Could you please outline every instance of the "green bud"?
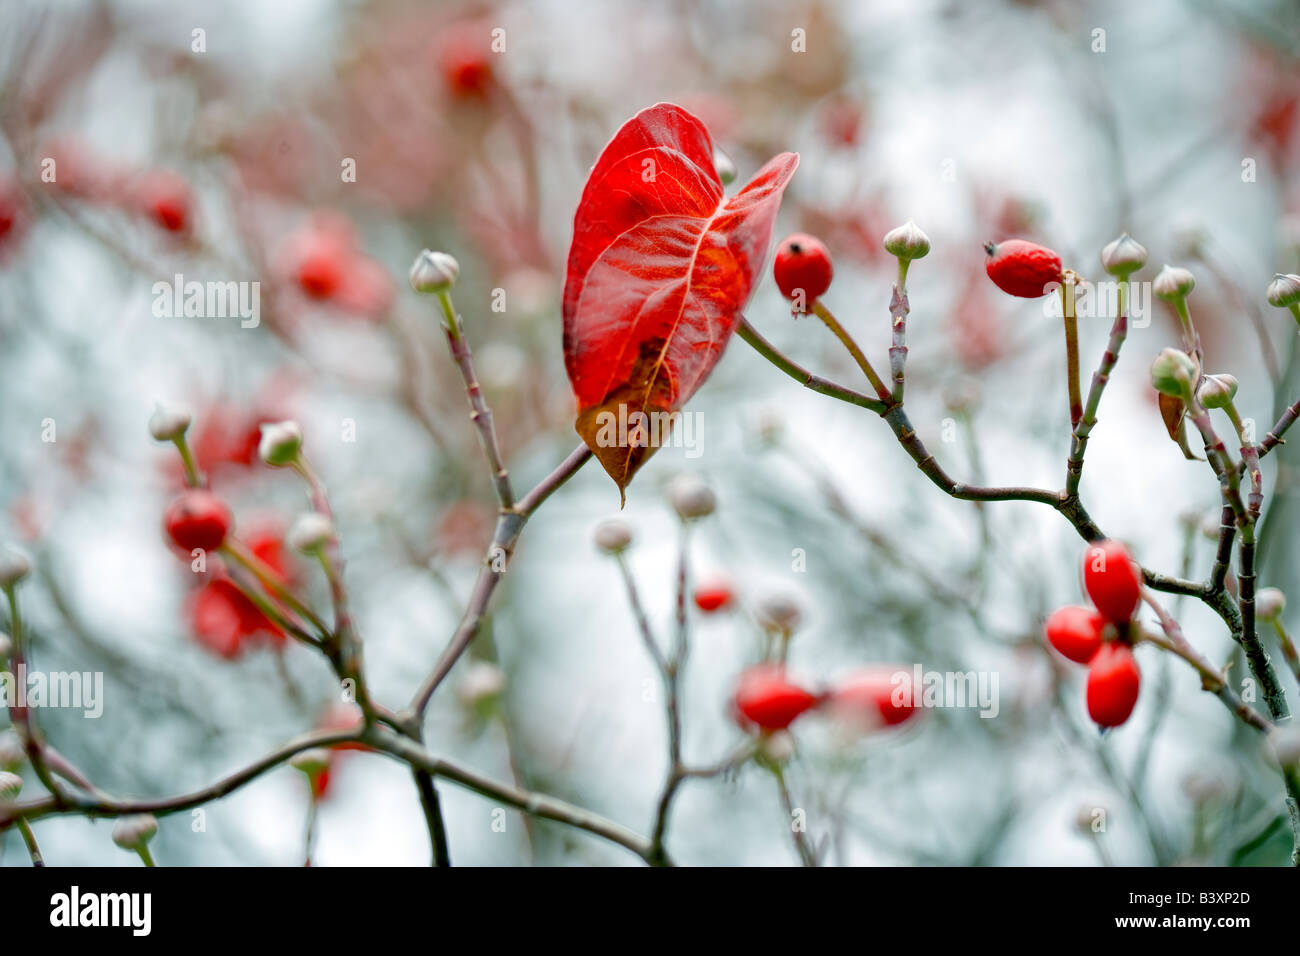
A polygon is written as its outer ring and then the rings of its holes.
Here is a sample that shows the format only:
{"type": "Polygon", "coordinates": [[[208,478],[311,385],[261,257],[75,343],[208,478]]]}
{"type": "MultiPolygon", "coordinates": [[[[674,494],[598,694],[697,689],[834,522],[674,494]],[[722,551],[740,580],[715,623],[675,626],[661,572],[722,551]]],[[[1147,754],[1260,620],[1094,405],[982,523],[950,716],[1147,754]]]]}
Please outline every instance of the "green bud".
{"type": "Polygon", "coordinates": [[[1275,307],[1286,308],[1300,303],[1300,276],[1292,274],[1277,274],[1269,284],[1266,295],[1268,302],[1275,307]]]}
{"type": "Polygon", "coordinates": [[[1104,247],[1101,253],[1101,261],[1106,271],[1113,275],[1126,277],[1139,269],[1147,262],[1148,250],[1125,232],[1104,247]]]}
{"type": "Polygon", "coordinates": [[[928,236],[910,219],[907,223],[888,232],[884,238],[884,249],[896,258],[911,260],[923,258],[932,249],[928,236]]]}
{"type": "Polygon", "coordinates": [[[1185,400],[1192,398],[1192,384],[1196,375],[1196,366],[1192,359],[1185,353],[1172,348],[1166,348],[1161,351],[1150,367],[1152,384],[1158,392],[1185,400]]]}
{"type": "Polygon", "coordinates": [[[1197,390],[1197,398],[1205,408],[1225,408],[1232,402],[1238,390],[1238,383],[1234,376],[1224,373],[1205,376],[1197,390]]]}
{"type": "Polygon", "coordinates": [[[1194,289],[1195,281],[1191,272],[1183,268],[1165,265],[1157,275],[1153,283],[1152,289],[1156,296],[1166,301],[1175,302],[1184,298],[1194,289]]]}

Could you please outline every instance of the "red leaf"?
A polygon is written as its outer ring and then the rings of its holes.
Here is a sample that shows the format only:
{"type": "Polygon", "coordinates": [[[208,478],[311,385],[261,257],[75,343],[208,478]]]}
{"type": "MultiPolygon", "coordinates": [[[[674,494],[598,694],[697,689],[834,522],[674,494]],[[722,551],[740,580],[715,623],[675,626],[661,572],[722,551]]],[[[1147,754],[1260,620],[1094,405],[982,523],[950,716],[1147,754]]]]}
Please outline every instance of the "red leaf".
{"type": "Polygon", "coordinates": [[[640,112],[617,132],[593,167],[577,211],[563,302],[565,363],[578,404],[577,430],[623,493],[636,471],[666,439],[672,419],[713,370],[737,324],[766,256],[781,196],[798,163],[798,154],[782,153],[765,165],[748,185],[728,199],[713,164],[714,149],[708,132],[700,120],[676,105],[661,103],[640,112]]]}

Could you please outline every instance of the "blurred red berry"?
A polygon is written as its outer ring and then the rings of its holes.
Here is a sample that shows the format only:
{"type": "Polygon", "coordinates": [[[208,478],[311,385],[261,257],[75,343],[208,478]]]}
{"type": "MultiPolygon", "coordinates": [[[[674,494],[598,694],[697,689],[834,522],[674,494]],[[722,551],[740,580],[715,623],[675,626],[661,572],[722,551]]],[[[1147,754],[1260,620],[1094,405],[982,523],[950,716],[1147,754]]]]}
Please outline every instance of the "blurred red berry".
{"type": "Polygon", "coordinates": [[[733,600],[734,595],[730,585],[722,581],[699,586],[693,594],[693,601],[699,609],[706,613],[711,613],[728,607],[733,600]]]}
{"type": "Polygon", "coordinates": [[[153,170],[144,175],[136,185],[136,199],[141,210],[159,226],[172,233],[184,233],[192,226],[194,200],[191,188],[186,181],[176,174],[166,170],[153,170]]]}
{"type": "Polygon", "coordinates": [[[1085,552],[1083,562],[1083,575],[1085,589],[1096,607],[1107,619],[1118,625],[1127,625],[1141,601],[1142,577],[1127,547],[1117,541],[1107,540],[1092,544],[1085,552]]]}
{"type": "Polygon", "coordinates": [[[1047,639],[1056,650],[1071,661],[1084,664],[1088,663],[1101,647],[1106,618],[1094,609],[1081,606],[1064,606],[1052,613],[1046,621],[1045,632],[1047,639]]]}
{"type": "Polygon", "coordinates": [[[1040,297],[1050,291],[1048,285],[1061,281],[1062,263],[1059,255],[1046,247],[1022,239],[1012,239],[996,244],[989,242],[984,246],[987,256],[985,267],[989,278],[1003,291],[1014,296],[1029,298],[1040,297]]]}
{"type": "Polygon", "coordinates": [[[210,492],[199,489],[192,489],[179,496],[169,504],[164,514],[164,524],[168,535],[176,545],[187,552],[196,549],[212,551],[220,547],[230,529],[232,518],[229,510],[222,501],[210,492]]]}
{"type": "Polygon", "coordinates": [[[447,88],[452,95],[459,98],[481,97],[488,91],[494,80],[490,28],[484,23],[474,21],[451,25],[439,37],[437,43],[437,57],[438,69],[447,88]]]}
{"type": "Polygon", "coordinates": [[[851,675],[832,691],[828,703],[835,715],[849,723],[867,730],[881,726],[895,726],[911,718],[916,712],[915,690],[910,672],[900,668],[872,667],[851,675]]]}
{"type": "Polygon", "coordinates": [[[833,273],[831,258],[824,244],[818,239],[808,234],[796,233],[785,238],[778,247],[774,263],[774,277],[778,287],[785,297],[794,301],[801,291],[803,303],[809,305],[825,293],[831,284],[833,273]]]}
{"type": "Polygon", "coordinates": [[[818,699],[814,694],[788,681],[782,667],[768,664],[749,668],[739,677],[733,699],[734,712],[745,722],[765,730],[785,729],[799,716],[817,704],[818,699]]]}
{"type": "Polygon", "coordinates": [[[1102,727],[1120,726],[1129,718],[1136,704],[1140,687],[1140,671],[1131,648],[1126,644],[1111,642],[1103,645],[1090,662],[1086,691],[1087,706],[1091,718],[1102,727]]]}
{"type": "Polygon", "coordinates": [[[0,177],[0,250],[3,250],[21,236],[26,219],[26,205],[17,182],[9,177],[0,177]]]}

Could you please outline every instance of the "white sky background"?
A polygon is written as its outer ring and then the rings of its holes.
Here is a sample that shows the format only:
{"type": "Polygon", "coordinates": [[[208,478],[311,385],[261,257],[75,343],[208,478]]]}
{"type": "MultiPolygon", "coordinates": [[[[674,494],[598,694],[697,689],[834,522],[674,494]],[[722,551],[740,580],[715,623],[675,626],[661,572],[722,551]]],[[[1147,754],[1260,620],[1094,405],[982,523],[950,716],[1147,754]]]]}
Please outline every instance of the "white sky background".
{"type": "MultiPolygon", "coordinates": [[[[803,160],[791,193],[832,203],[855,185],[884,189],[892,221],[917,220],[936,250],[911,268],[912,421],[953,476],[967,477],[969,446],[941,441],[944,389],[965,382],[945,342],[959,261],[983,259],[970,208],[970,182],[1023,195],[1042,207],[1041,232],[1084,274],[1098,278],[1097,249],[1124,227],[1151,249],[1148,280],[1187,227],[1204,229],[1248,290],[1261,296],[1271,274],[1296,268],[1277,249],[1281,191],[1260,155],[1258,183],[1241,182],[1242,141],[1228,132],[1191,157],[1194,165],[1118,223],[1105,151],[1088,122],[1083,93],[1092,86],[1114,102],[1129,184],[1142,183],[1231,115],[1242,52],[1195,3],[1061,5],[1062,29],[1040,11],[989,4],[987,15],[944,3],[842,4],[857,94],[870,97],[870,129],[856,158],[828,154],[810,120],[779,132],[803,160]],[[1088,53],[1092,27],[1107,29],[1107,53],[1088,53]],[[941,179],[950,159],[958,181],[941,179]]],[[[44,233],[21,267],[39,278],[44,321],[87,349],[84,378],[47,342],[23,336],[21,361],[5,361],[0,417],[15,476],[41,472],[32,422],[95,408],[118,443],[113,464],[89,489],[66,487],[52,532],[67,588],[124,653],[184,676],[178,688],[223,729],[201,766],[189,759],[188,737],[114,699],[101,726],[59,719],[60,732],[83,735],[103,756],[153,773],[140,787],[192,788],[273,746],[296,728],[265,655],[230,666],[189,645],[176,623],[180,598],[173,559],[157,542],[159,495],[144,426],[155,397],[184,390],[194,369],[173,357],[193,339],[148,316],[148,285],[82,239],[44,233]]],[[[924,481],[876,417],[801,390],[737,341],[691,408],[704,415],[703,457],[665,448],[633,483],[624,517],[641,536],[633,560],[652,619],[667,638],[675,546],[661,487],[678,470],[701,471],[719,492],[720,515],[698,535],[695,568],[727,571],[750,595],[789,590],[805,600],[807,624],[792,651],[793,670],[819,683],[864,663],[905,659],[899,632],[869,627],[879,601],[916,584],[854,576],[865,550],[817,504],[804,475],[753,440],[757,418],[774,410],[799,444],[814,447],[862,516],[943,575],[965,566],[978,542],[973,506],[948,500],[924,481]],[[770,505],[783,495],[821,518],[782,524],[770,505]],[[808,551],[808,574],[790,572],[791,548],[808,551]]],[[[1006,792],[1024,797],[994,863],[1094,863],[1095,853],[1071,828],[1080,803],[1115,801],[1092,756],[1077,672],[1064,715],[1049,711],[1042,662],[969,633],[971,624],[927,610],[931,640],[963,668],[998,670],[1006,713],[1019,703],[1046,716],[1039,725],[986,735],[973,710],[847,750],[865,768],[854,778],[830,730],[814,718],[798,736],[806,753],[791,779],[797,796],[852,783],[846,856],[851,863],[899,861],[885,836],[908,848],[971,846],[1006,792]],[[1078,746],[1061,722],[1073,719],[1089,746],[1078,746]]],[[[496,617],[496,632],[537,774],[553,790],[644,832],[663,773],[662,714],[640,692],[650,676],[614,568],[591,548],[590,527],[617,508],[617,492],[593,464],[541,511],[526,532],[496,617]]],[[[409,425],[347,393],[321,394],[302,412],[309,445],[336,497],[375,694],[403,702],[456,622],[427,579],[377,552],[373,502],[407,494],[423,480],[409,425]],[[359,447],[317,442],[349,413],[364,423],[359,447]]],[[[1150,327],[1132,331],[1088,451],[1085,500],[1100,526],[1132,543],[1144,564],[1175,572],[1181,555],[1180,515],[1217,500],[1208,468],[1185,461],[1163,435],[1145,377],[1150,358],[1176,335],[1160,305],[1150,327]]],[[[613,128],[642,105],[700,91],[646,68],[641,52],[683,27],[638,4],[646,21],[633,28],[625,3],[507,5],[500,13],[519,52],[503,69],[586,95],[613,128]]],[[[984,400],[975,420],[989,483],[1058,487],[1064,475],[1066,403],[1059,327],[1033,302],[990,296],[1022,350],[973,382],[984,400]]],[[[205,25],[212,57],[238,64],[238,85],[261,107],[282,84],[329,83],[346,28],[332,3],[225,4],[220,14],[180,4],[120,3],[158,41],[186,49],[191,26],[205,25]]],[[[990,626],[1003,637],[1029,635],[1052,607],[1081,600],[1075,569],[1082,545],[1065,522],[1037,505],[989,505],[998,554],[986,606],[990,626]]],[[[350,757],[320,818],[316,864],[427,863],[428,844],[408,772],[381,757],[350,757]]],[[[749,769],[738,784],[687,783],[675,812],[671,847],[680,862],[789,864],[794,858],[771,781],[749,769]]],[[[280,770],[210,809],[207,834],[192,834],[182,816],[165,822],[158,852],[205,862],[299,863],[304,800],[293,771],[280,770]]],[[[1181,778],[1225,761],[1229,718],[1176,664],[1172,710],[1153,757],[1148,804],[1170,807],[1171,832],[1188,813],[1181,778]]],[[[701,621],[687,681],[687,757],[703,764],[739,741],[724,712],[733,677],[754,656],[752,630],[739,618],[701,621]]],[[[107,60],[71,125],[125,159],[146,159],[159,138],[146,72],[124,52],[107,60]]],[[[441,784],[455,861],[473,865],[520,860],[520,818],[493,833],[490,800],[441,784]]],[[[746,312],[757,327],[804,364],[857,387],[852,366],[812,322],[794,323],[767,275],[746,312]]],[[[881,368],[887,363],[889,274],[842,266],[827,300],[881,368]]],[[[728,74],[788,56],[789,14],[718,3],[710,15],[737,28],[716,37],[728,74]]],[[[1273,418],[1257,345],[1245,317],[1214,335],[1210,364],[1241,379],[1241,412],[1266,428],[1273,418]]],[[[497,727],[469,740],[449,681],[429,720],[429,746],[504,780],[510,773],[497,727]]],[[[109,823],[51,819],[37,826],[48,859],[130,865],[108,839],[109,823]]],[[[585,169],[560,149],[545,182],[551,241],[562,250],[585,169]]],[[[573,442],[565,432],[507,451],[520,489],[548,471],[573,442]]],[[[1138,652],[1148,679],[1133,722],[1101,745],[1125,767],[1152,717],[1157,658],[1138,652]]],[[[206,383],[250,381],[267,362],[218,342],[206,383]]],[[[400,283],[422,237],[386,232],[372,250],[400,283]]],[[[1230,647],[1211,617],[1187,606],[1182,617],[1191,640],[1218,660],[1230,647]]],[[[1108,839],[1119,863],[1150,862],[1118,809],[1108,839]]],[[[625,852],[575,836],[569,862],[630,862],[625,852]]],[[[365,346],[352,335],[325,333],[320,354],[337,365],[365,346]]],[[[286,479],[249,499],[291,515],[298,493],[286,479]]],[[[1084,321],[1085,387],[1110,325],[1084,321]]],[[[550,351],[526,355],[563,381],[557,309],[550,351]]],[[[296,681],[320,689],[328,678],[304,653],[291,659],[296,681]]],[[[1268,310],[1279,349],[1294,332],[1284,314],[1268,310]]],[[[734,151],[742,182],[766,158],[734,151]]],[[[1194,576],[1207,571],[1211,544],[1199,543],[1194,576]]],[[[496,320],[462,303],[471,328],[496,320]]],[[[460,567],[455,583],[466,592],[472,567],[460,567]]],[[[0,500],[6,506],[15,481],[4,476],[0,500]]],[[[795,228],[787,211],[777,237],[795,228]]]]}

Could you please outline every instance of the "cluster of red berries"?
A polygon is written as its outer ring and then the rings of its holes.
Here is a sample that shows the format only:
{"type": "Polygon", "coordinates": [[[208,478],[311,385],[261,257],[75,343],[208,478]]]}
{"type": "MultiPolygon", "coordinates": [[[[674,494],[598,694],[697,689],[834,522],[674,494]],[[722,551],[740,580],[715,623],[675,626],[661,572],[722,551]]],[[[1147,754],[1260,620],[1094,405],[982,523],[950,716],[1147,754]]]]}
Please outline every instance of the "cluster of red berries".
{"type": "Polygon", "coordinates": [[[1141,676],[1130,642],[1131,621],[1141,600],[1142,588],[1141,573],[1126,547],[1116,541],[1103,541],[1089,547],[1083,559],[1083,582],[1094,607],[1070,606],[1059,608],[1047,620],[1045,630],[1047,640],[1057,651],[1070,660],[1088,666],[1086,700],[1090,716],[1101,727],[1119,726],[1129,718],[1137,702],[1141,676]]]}
{"type": "MultiPolygon", "coordinates": [[[[196,551],[204,552],[206,570],[190,601],[190,616],[195,637],[201,645],[221,657],[234,658],[263,639],[269,640],[272,646],[282,646],[286,636],[281,628],[238,587],[215,555],[231,533],[233,520],[230,510],[218,496],[205,489],[194,488],[183,492],[168,505],[164,513],[164,529],[169,539],[187,558],[196,551]]],[[[291,586],[293,577],[281,527],[263,524],[243,536],[243,545],[285,586],[291,586]]]]}
{"type": "Polygon", "coordinates": [[[733,712],[741,727],[769,732],[787,729],[797,718],[811,710],[824,707],[846,722],[864,729],[895,726],[911,718],[917,709],[909,672],[883,667],[872,667],[854,673],[830,690],[815,693],[792,681],[781,664],[767,663],[750,668],[740,675],[732,699],[733,712]]]}

